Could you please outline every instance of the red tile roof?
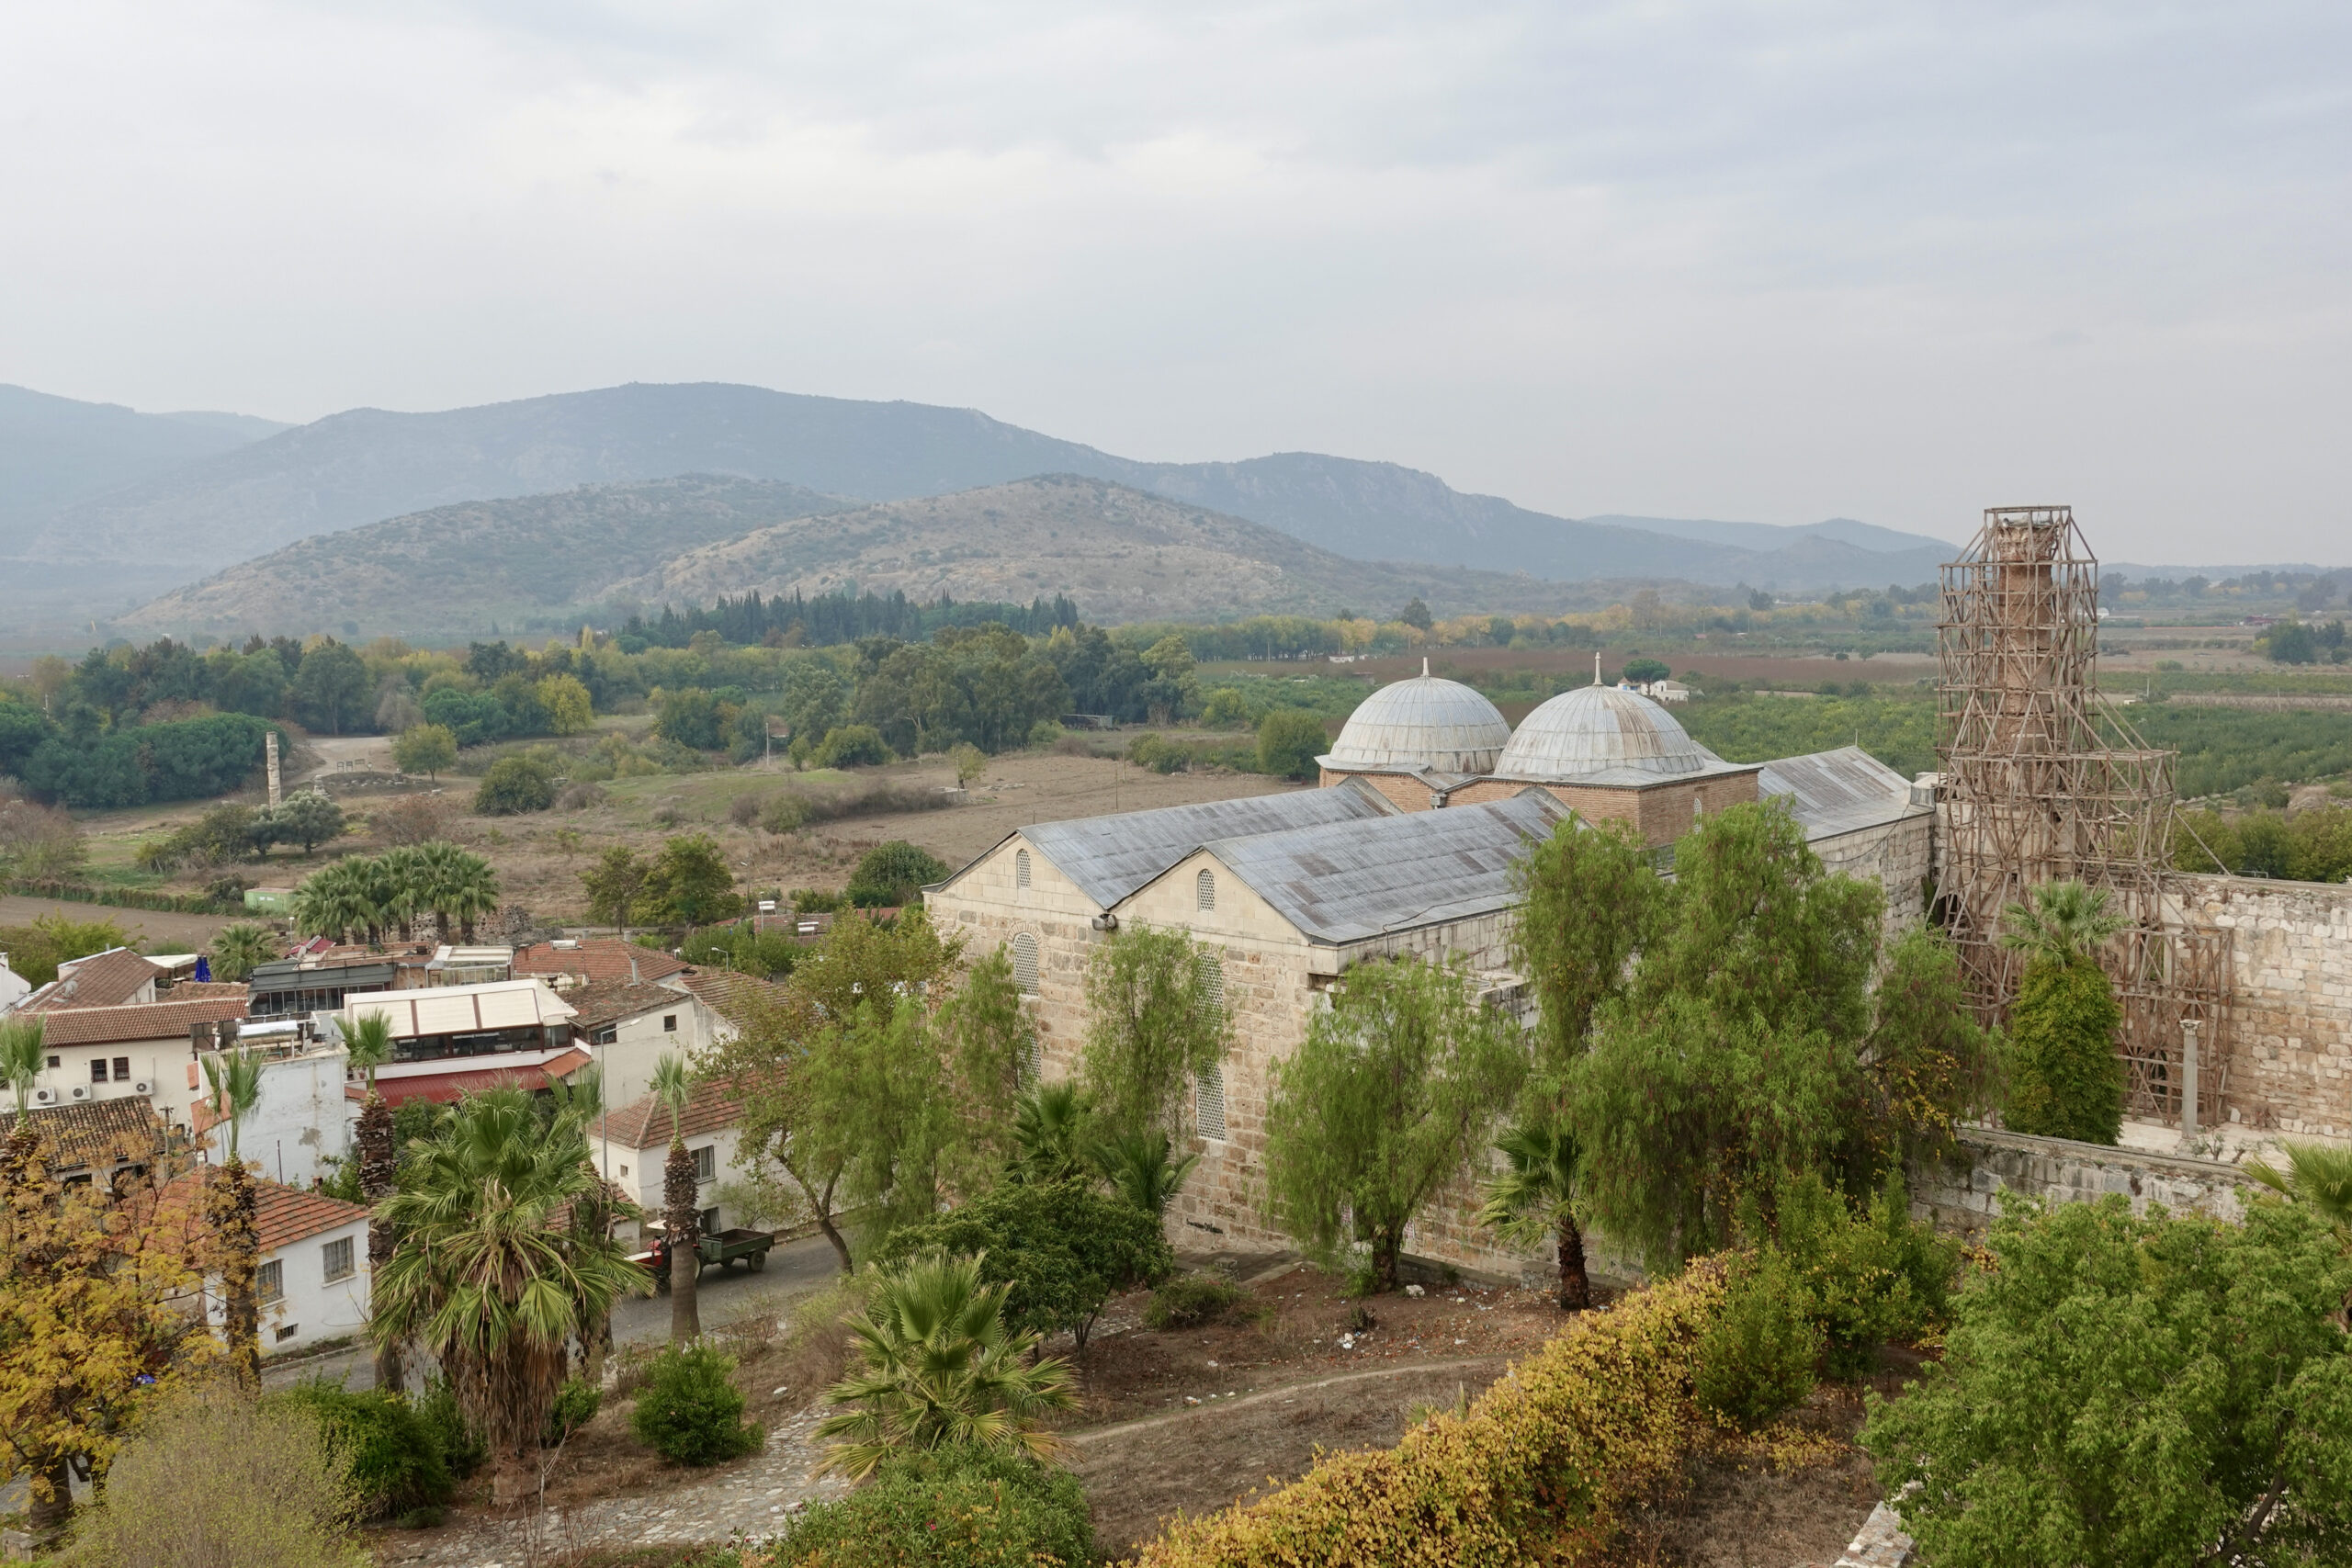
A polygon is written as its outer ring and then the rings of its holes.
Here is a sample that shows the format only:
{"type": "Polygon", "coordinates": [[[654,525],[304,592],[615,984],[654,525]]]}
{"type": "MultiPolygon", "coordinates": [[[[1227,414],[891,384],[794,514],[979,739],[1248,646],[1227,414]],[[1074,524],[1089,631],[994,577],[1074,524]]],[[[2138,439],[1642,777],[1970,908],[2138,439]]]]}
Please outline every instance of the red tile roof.
{"type": "Polygon", "coordinates": [[[663,1010],[679,1011],[690,1005],[691,999],[685,993],[660,985],[594,980],[570,987],[561,993],[565,1001],[577,1011],[572,1025],[576,1034],[585,1034],[602,1026],[663,1010]]]}
{"type": "MultiPolygon", "coordinates": [[[[153,1105],[143,1097],[123,1096],[110,1099],[28,1110],[26,1114],[37,1135],[51,1145],[50,1162],[54,1168],[71,1168],[147,1159],[164,1140],[164,1126],[153,1105]]],[[[16,1112],[0,1110],[0,1138],[14,1132],[16,1112]]]]}
{"type": "Polygon", "coordinates": [[[243,997],[207,998],[180,1001],[169,1001],[133,1006],[93,1007],[56,1010],[44,1014],[45,1042],[51,1047],[188,1039],[192,1024],[245,1019],[247,1003],[243,997]]]}
{"type": "MultiPolygon", "coordinates": [[[[594,1130],[612,1145],[639,1150],[668,1146],[673,1134],[669,1109],[656,1097],[650,1095],[613,1112],[594,1130]]],[[[680,1119],[679,1136],[688,1138],[715,1133],[739,1124],[743,1105],[728,1080],[702,1080],[695,1082],[680,1119]]]]}
{"type": "Polygon", "coordinates": [[[698,997],[716,1012],[739,1027],[747,1025],[755,1010],[763,1004],[772,1006],[781,1001],[784,988],[771,981],[726,970],[696,970],[681,976],[679,983],[698,997]]]}
{"type": "Polygon", "coordinates": [[[243,998],[249,995],[249,987],[244,982],[215,982],[180,981],[159,994],[159,1000],[180,1001],[229,998],[243,998]]]}
{"type": "MultiPolygon", "coordinates": [[[[566,1078],[594,1060],[587,1051],[575,1047],[537,1066],[451,1071],[378,1079],[377,1088],[388,1105],[395,1106],[419,1100],[444,1104],[455,1102],[461,1095],[508,1085],[534,1091],[549,1087],[552,1080],[566,1078]]],[[[346,1098],[355,1101],[365,1100],[364,1086],[353,1084],[346,1086],[346,1098]]]]}
{"type": "MultiPolygon", "coordinates": [[[[253,1175],[258,1248],[265,1255],[284,1247],[368,1218],[368,1208],[351,1203],[253,1175]]],[[[200,1235],[203,1222],[202,1185],[211,1168],[200,1167],[173,1179],[160,1197],[160,1205],[166,1213],[176,1213],[187,1235],[200,1235]]],[[[364,1258],[365,1247],[355,1248],[355,1263],[364,1258]]]]}
{"type": "Polygon", "coordinates": [[[18,1010],[28,1012],[111,1007],[129,1001],[162,976],[165,971],[126,948],[116,948],[76,962],[69,972],[30,998],[18,1010]]]}
{"type": "Polygon", "coordinates": [[[688,970],[689,964],[669,953],[614,938],[580,940],[574,947],[558,948],[550,942],[535,942],[514,949],[513,974],[518,978],[527,976],[579,975],[591,981],[654,982],[688,970]]]}

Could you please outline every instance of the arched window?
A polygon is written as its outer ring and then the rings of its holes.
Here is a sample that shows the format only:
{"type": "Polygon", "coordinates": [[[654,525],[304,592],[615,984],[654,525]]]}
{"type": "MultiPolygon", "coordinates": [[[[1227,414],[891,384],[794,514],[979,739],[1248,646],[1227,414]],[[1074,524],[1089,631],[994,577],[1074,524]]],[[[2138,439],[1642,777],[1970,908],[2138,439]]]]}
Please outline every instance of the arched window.
{"type": "Polygon", "coordinates": [[[1204,952],[1196,955],[1197,974],[1202,989],[1209,1000],[1221,1008],[1225,1003],[1225,983],[1221,960],[1216,953],[1204,952]]]}
{"type": "Polygon", "coordinates": [[[1023,1039],[1021,1045],[1017,1079],[1019,1087],[1024,1089],[1035,1087],[1042,1077],[1042,1056],[1040,1043],[1033,1032],[1023,1039]]]}
{"type": "Polygon", "coordinates": [[[1022,890],[1031,887],[1031,857],[1028,850],[1023,849],[1016,852],[1014,862],[1016,886],[1022,890]]]}
{"type": "Polygon", "coordinates": [[[1203,869],[1198,874],[1196,880],[1196,906],[1199,910],[1211,911],[1216,908],[1216,884],[1214,875],[1208,869],[1203,869]]]}
{"type": "Polygon", "coordinates": [[[1034,933],[1023,931],[1014,935],[1012,945],[1013,976],[1017,988],[1024,994],[1035,994],[1038,991],[1039,958],[1038,940],[1034,933]]]}
{"type": "Polygon", "coordinates": [[[1227,1138],[1225,1091],[1221,1064],[1216,1064],[1196,1077],[1196,1124],[1200,1135],[1205,1139],[1223,1141],[1227,1138]]]}

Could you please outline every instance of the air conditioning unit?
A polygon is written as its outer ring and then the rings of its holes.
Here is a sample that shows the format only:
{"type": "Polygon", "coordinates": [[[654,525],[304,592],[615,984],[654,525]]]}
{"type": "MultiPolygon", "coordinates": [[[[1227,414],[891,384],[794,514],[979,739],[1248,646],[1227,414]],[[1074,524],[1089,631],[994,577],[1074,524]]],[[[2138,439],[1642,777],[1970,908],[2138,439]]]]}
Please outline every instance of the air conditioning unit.
{"type": "Polygon", "coordinates": [[[78,1101],[85,1100],[91,1098],[91,1091],[88,1086],[83,1085],[76,1085],[70,1088],[69,1094],[72,1100],[78,1101]]]}
{"type": "Polygon", "coordinates": [[[151,1080],[139,1080],[134,1082],[132,1086],[134,1094],[141,1097],[150,1096],[153,1093],[153,1086],[151,1080]]]}
{"type": "Polygon", "coordinates": [[[48,1106],[56,1104],[58,1100],[58,1090],[49,1088],[40,1088],[33,1090],[32,1102],[38,1106],[48,1106]]]}

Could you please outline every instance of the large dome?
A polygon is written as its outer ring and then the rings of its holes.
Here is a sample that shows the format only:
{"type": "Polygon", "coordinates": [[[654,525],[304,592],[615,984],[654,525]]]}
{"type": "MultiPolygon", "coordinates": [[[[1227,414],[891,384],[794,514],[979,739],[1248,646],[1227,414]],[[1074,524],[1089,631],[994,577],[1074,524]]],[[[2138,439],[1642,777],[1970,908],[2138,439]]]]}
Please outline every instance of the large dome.
{"type": "Polygon", "coordinates": [[[1510,739],[1493,772],[1506,778],[1556,782],[1614,769],[1667,777],[1691,774],[1720,764],[1721,760],[1694,741],[1666,709],[1638,693],[1612,686],[1579,687],[1553,697],[1529,714],[1510,739]]]}
{"type": "Polygon", "coordinates": [[[1336,772],[1424,767],[1447,774],[1474,774],[1490,772],[1511,736],[1509,725],[1490,701],[1471,687],[1428,674],[1425,661],[1423,675],[1385,685],[1366,698],[1350,716],[1324,765],[1336,772]]]}

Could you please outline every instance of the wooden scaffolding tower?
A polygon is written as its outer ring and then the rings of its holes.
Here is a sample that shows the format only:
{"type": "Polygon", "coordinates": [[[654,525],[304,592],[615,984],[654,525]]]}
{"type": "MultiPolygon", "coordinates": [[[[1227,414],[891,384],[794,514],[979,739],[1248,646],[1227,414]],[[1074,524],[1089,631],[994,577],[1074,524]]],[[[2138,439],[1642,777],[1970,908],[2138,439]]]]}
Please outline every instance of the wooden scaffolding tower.
{"type": "Polygon", "coordinates": [[[2168,869],[2174,807],[2173,753],[2150,749],[2097,690],[2098,565],[2065,505],[1988,508],[1981,532],[1961,558],[1942,568],[1939,630],[1942,840],[1936,905],[1957,943],[1973,998],[1987,1021],[1998,1021],[2015,996],[2022,959],[1999,944],[2002,910],[2040,883],[2074,878],[2105,891],[2130,924],[2103,956],[2123,1002],[2127,1104],[2135,1114],[2173,1120],[2180,1113],[2183,1022],[2202,1024],[2199,1104],[2209,1122],[2227,1089],[2221,1037],[2228,997],[2228,935],[2196,919],[2168,869]]]}

